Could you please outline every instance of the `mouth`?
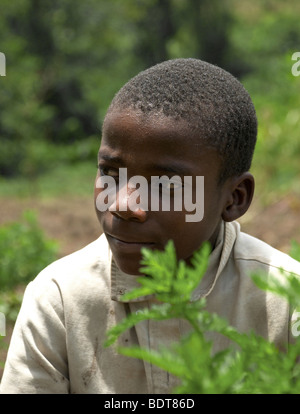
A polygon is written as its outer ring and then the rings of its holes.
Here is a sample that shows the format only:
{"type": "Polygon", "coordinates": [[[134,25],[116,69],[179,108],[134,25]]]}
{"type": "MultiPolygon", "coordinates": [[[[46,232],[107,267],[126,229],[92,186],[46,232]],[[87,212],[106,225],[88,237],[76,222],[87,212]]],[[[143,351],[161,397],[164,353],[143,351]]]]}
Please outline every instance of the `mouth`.
{"type": "Polygon", "coordinates": [[[117,236],[106,233],[106,236],[110,244],[112,244],[119,248],[138,249],[140,250],[143,247],[150,247],[155,245],[155,243],[153,242],[141,240],[135,240],[129,237],[117,236]]]}
{"type": "Polygon", "coordinates": [[[109,239],[113,239],[118,242],[131,245],[152,245],[156,244],[154,242],[132,239],[128,237],[118,236],[112,235],[108,233],[106,233],[106,235],[109,239]]]}

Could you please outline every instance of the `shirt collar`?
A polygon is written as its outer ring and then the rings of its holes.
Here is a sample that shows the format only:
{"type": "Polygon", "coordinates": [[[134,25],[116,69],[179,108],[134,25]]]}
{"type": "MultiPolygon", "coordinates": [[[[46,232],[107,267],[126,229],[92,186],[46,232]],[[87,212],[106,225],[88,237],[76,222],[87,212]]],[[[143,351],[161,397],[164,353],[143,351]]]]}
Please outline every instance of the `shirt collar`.
{"type": "Polygon", "coordinates": [[[233,246],[240,228],[239,224],[236,222],[227,223],[229,222],[222,222],[220,228],[215,248],[210,255],[208,267],[205,274],[197,288],[193,291],[192,300],[194,301],[207,296],[211,293],[217,281],[225,267],[231,254],[233,246]]]}

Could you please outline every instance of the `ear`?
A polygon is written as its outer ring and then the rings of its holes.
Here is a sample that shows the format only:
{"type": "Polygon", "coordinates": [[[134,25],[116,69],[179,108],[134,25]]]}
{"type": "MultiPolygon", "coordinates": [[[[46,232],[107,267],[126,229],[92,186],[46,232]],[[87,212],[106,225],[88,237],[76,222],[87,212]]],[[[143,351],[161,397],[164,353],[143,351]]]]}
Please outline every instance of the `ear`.
{"type": "Polygon", "coordinates": [[[248,209],[251,204],[254,192],[255,184],[254,178],[250,172],[246,172],[241,175],[237,177],[233,177],[228,180],[228,196],[222,213],[222,217],[224,221],[229,222],[233,221],[244,215],[248,209]]]}

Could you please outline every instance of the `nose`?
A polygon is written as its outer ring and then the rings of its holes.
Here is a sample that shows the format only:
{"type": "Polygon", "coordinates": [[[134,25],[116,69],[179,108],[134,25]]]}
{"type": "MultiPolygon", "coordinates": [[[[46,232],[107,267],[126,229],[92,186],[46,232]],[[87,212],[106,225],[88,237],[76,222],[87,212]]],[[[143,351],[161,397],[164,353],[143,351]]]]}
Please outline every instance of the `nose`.
{"type": "Polygon", "coordinates": [[[109,210],[114,216],[121,218],[125,220],[137,221],[141,223],[147,221],[147,210],[145,204],[145,199],[142,204],[141,199],[139,192],[135,188],[131,188],[128,184],[118,189],[116,194],[116,198],[114,202],[110,205],[109,210]]]}

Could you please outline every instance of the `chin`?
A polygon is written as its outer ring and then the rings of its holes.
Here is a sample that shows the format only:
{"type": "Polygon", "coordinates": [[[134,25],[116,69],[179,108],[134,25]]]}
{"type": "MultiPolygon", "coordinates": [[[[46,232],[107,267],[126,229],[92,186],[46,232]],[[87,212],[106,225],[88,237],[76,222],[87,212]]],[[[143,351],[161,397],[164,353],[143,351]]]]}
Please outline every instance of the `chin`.
{"type": "Polygon", "coordinates": [[[117,260],[119,259],[115,258],[115,262],[118,268],[123,272],[130,275],[137,276],[141,276],[142,274],[139,270],[141,266],[141,264],[138,264],[138,265],[131,263],[128,261],[127,260],[125,264],[123,260],[117,260]]]}

